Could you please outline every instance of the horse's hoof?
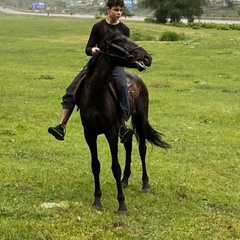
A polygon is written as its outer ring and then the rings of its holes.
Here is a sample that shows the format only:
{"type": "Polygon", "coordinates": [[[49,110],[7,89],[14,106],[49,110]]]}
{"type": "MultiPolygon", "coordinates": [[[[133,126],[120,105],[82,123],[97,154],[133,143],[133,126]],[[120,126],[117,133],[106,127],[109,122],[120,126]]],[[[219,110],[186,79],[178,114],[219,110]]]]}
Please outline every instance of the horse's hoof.
{"type": "Polygon", "coordinates": [[[146,184],[143,184],[142,188],[142,192],[145,193],[150,193],[151,189],[150,190],[150,186],[147,182],[146,184]]]}
{"type": "Polygon", "coordinates": [[[143,193],[147,193],[146,194],[151,192],[151,189],[149,188],[143,188],[142,191],[143,193]]]}
{"type": "Polygon", "coordinates": [[[93,205],[92,206],[93,209],[98,211],[102,211],[102,207],[103,206],[93,205]]]}
{"type": "Polygon", "coordinates": [[[126,179],[122,179],[121,183],[123,188],[126,188],[128,185],[128,180],[126,179]]]}
{"type": "Polygon", "coordinates": [[[128,215],[128,211],[126,210],[118,210],[117,213],[119,215],[128,215]]]}
{"type": "Polygon", "coordinates": [[[121,215],[127,215],[127,208],[124,202],[125,201],[119,203],[119,207],[117,213],[121,215]]]}
{"type": "Polygon", "coordinates": [[[122,186],[123,188],[127,188],[128,184],[127,182],[122,182],[122,186]]]}

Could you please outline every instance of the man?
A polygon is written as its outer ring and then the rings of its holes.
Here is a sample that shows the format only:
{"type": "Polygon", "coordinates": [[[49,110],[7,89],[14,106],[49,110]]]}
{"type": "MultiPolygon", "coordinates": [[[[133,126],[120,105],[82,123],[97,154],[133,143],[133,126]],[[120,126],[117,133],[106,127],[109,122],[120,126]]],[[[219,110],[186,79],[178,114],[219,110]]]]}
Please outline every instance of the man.
{"type": "MultiPolygon", "coordinates": [[[[106,4],[107,15],[105,19],[95,24],[92,28],[87,45],[86,46],[85,52],[88,56],[92,56],[100,50],[98,47],[100,43],[106,36],[106,27],[111,29],[113,31],[117,30],[121,32],[128,37],[130,36],[130,29],[124,24],[120,20],[122,13],[124,5],[124,0],[108,0],[106,4]]],[[[115,85],[119,103],[121,126],[119,130],[119,135],[122,143],[127,142],[132,136],[134,132],[131,128],[126,125],[126,123],[130,115],[130,108],[129,104],[127,83],[126,79],[126,75],[123,67],[117,67],[113,68],[112,75],[112,80],[115,85]]],[[[73,81],[68,87],[65,94],[62,98],[62,111],[60,120],[60,124],[54,127],[50,127],[47,131],[51,134],[58,140],[64,140],[66,125],[70,117],[75,105],[73,95],[75,89],[86,68],[82,68],[84,69],[77,75],[73,81]]]]}

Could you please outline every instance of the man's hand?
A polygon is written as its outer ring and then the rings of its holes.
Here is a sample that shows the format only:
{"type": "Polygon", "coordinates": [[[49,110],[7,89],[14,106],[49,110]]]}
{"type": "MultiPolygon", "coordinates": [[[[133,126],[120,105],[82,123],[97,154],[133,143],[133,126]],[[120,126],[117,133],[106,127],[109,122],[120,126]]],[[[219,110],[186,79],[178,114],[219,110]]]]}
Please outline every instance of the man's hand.
{"type": "Polygon", "coordinates": [[[99,51],[101,50],[97,47],[93,47],[92,50],[92,55],[93,55],[99,51]]]}

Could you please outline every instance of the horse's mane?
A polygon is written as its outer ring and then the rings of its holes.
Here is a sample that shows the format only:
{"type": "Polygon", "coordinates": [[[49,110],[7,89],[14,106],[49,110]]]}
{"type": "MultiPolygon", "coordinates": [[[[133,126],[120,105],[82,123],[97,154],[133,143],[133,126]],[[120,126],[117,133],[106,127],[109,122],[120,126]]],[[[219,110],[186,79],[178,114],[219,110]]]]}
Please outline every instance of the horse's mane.
{"type": "Polygon", "coordinates": [[[91,57],[87,64],[86,75],[87,77],[91,76],[91,73],[92,75],[94,69],[99,57],[99,53],[97,53],[91,57]]]}
{"type": "MultiPolygon", "coordinates": [[[[120,34],[121,34],[121,32],[117,30],[116,31],[112,31],[112,30],[105,26],[104,29],[105,33],[106,31],[106,36],[101,42],[99,45],[100,50],[105,51],[105,46],[106,42],[111,40],[115,35],[120,34]]],[[[96,64],[99,58],[100,54],[101,53],[95,53],[90,59],[87,64],[87,68],[86,73],[87,77],[91,76],[91,74],[92,74],[96,64]]]]}

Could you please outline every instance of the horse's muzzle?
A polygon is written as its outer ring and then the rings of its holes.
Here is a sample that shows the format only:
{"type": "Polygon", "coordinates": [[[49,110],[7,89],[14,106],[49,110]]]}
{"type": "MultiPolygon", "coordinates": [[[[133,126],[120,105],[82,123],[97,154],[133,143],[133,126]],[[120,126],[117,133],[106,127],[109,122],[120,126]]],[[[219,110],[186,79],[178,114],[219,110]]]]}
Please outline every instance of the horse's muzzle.
{"type": "Polygon", "coordinates": [[[147,67],[151,66],[152,61],[152,57],[149,55],[145,55],[144,58],[143,62],[147,67]]]}
{"type": "Polygon", "coordinates": [[[145,55],[142,60],[135,60],[135,64],[138,70],[141,71],[145,70],[147,67],[151,66],[152,61],[152,57],[149,55],[145,55]]]}

